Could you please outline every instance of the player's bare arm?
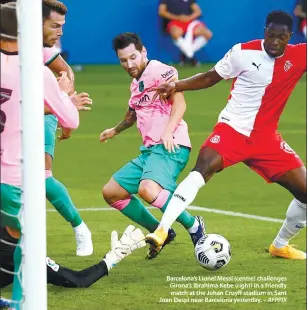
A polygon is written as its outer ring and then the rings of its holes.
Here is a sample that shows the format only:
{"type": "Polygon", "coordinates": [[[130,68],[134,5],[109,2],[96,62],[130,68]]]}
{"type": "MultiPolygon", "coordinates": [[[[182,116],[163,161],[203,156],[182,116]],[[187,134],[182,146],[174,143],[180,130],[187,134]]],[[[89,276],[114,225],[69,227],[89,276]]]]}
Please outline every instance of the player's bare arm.
{"type": "Polygon", "coordinates": [[[170,118],[168,123],[161,137],[162,140],[166,149],[167,149],[169,153],[171,152],[175,152],[175,148],[179,148],[179,147],[175,142],[173,136],[173,134],[178,125],[182,119],[186,110],[186,104],[183,93],[175,93],[170,100],[172,101],[172,106],[170,118]]]}
{"type": "Polygon", "coordinates": [[[48,65],[48,68],[53,72],[59,75],[60,75],[61,72],[66,72],[69,79],[73,84],[74,86],[74,78],[75,80],[74,74],[72,69],[63,58],[59,55],[48,65]]]}
{"type": "Polygon", "coordinates": [[[112,128],[104,130],[101,134],[100,137],[100,142],[104,142],[112,138],[116,135],[129,128],[134,125],[137,119],[135,110],[133,110],[130,108],[129,107],[124,118],[118,125],[112,128]]]}
{"type": "Polygon", "coordinates": [[[166,83],[161,85],[155,89],[156,93],[153,98],[153,102],[158,96],[162,99],[165,99],[177,92],[192,90],[198,90],[208,88],[213,86],[223,79],[216,71],[213,67],[212,69],[205,73],[200,73],[193,76],[192,77],[174,82],[166,83]]]}
{"type": "Polygon", "coordinates": [[[193,3],[191,7],[193,11],[193,13],[189,16],[190,18],[190,20],[195,20],[199,18],[202,14],[201,8],[200,8],[198,4],[194,3],[193,3]]]}
{"type": "Polygon", "coordinates": [[[171,20],[179,20],[179,16],[171,13],[169,11],[168,13],[167,5],[165,4],[160,4],[159,9],[159,13],[158,11],[160,17],[165,18],[171,20]]]}

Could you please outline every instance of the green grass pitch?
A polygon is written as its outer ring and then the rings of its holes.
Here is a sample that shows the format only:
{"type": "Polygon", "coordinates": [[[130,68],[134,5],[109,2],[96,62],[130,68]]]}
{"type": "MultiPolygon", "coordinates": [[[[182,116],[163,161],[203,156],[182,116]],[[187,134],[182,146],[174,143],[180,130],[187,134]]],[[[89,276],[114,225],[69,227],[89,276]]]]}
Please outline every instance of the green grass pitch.
{"type": "MultiPolygon", "coordinates": [[[[192,210],[193,215],[199,214],[205,217],[208,232],[220,233],[230,241],[232,248],[232,258],[229,266],[214,273],[204,270],[196,263],[193,253],[193,247],[186,231],[178,223],[174,226],[178,234],[174,243],[167,247],[155,261],[145,261],[146,249],[139,250],[113,269],[108,277],[104,278],[88,289],[66,289],[48,286],[48,309],[134,310],[161,309],[267,309],[306,309],[306,263],[302,261],[290,261],[272,258],[265,252],[282,224],[192,210]],[[208,298],[212,296],[171,296],[171,292],[209,291],[208,289],[172,288],[170,284],[194,283],[194,281],[179,282],[167,281],[167,276],[174,277],[224,276],[229,277],[259,276],[286,277],[286,289],[277,288],[278,292],[286,291],[287,295],[248,296],[262,299],[262,303],[241,303],[221,302],[208,304],[203,301],[175,302],[173,298],[208,298]],[[286,302],[272,303],[270,297],[288,298],[286,302]],[[160,298],[173,299],[171,303],[160,303],[160,298]]],[[[101,189],[115,171],[128,161],[138,154],[141,139],[136,128],[132,128],[104,144],[99,144],[99,135],[102,130],[116,125],[123,117],[127,108],[130,79],[119,66],[87,66],[84,71],[76,74],[77,90],[88,92],[93,100],[93,108],[91,112],[82,113],[80,127],[69,140],[57,143],[55,160],[53,170],[54,176],[65,184],[78,208],[90,208],[107,207],[101,195],[101,189]]],[[[270,185],[243,164],[239,164],[216,175],[199,193],[193,204],[198,206],[284,219],[287,208],[292,198],[290,194],[275,184],[270,185]]],[[[57,213],[51,212],[47,214],[48,236],[48,255],[59,263],[72,268],[79,269],[98,262],[109,249],[110,232],[114,229],[122,232],[131,221],[116,211],[82,211],[81,215],[93,233],[94,253],[91,257],[79,258],[75,256],[75,242],[72,229],[57,213]]],[[[193,148],[189,163],[180,177],[181,181],[194,165],[200,146],[211,130],[221,109],[225,106],[231,83],[222,81],[211,89],[185,93],[188,109],[185,118],[189,127],[193,148]]],[[[298,84],[291,97],[280,122],[280,129],[285,139],[306,163],[306,81],[304,77],[298,84]]],[[[208,70],[211,66],[203,66],[197,69],[187,68],[179,68],[180,77],[186,77],[195,73],[208,70]]],[[[293,243],[306,251],[306,229],[295,238],[293,243]]],[[[232,281],[224,283],[235,284],[229,291],[238,291],[235,285],[246,281],[232,281]]],[[[275,289],[258,289],[269,294],[274,293],[275,289]]],[[[161,218],[161,211],[151,210],[156,217],[161,218]]],[[[225,293],[228,289],[219,287],[216,292],[220,291],[225,293]]],[[[5,289],[4,295],[9,296],[9,289],[5,289]]],[[[255,291],[253,287],[245,291],[255,291]]],[[[263,281],[258,284],[270,283],[263,281]]]]}

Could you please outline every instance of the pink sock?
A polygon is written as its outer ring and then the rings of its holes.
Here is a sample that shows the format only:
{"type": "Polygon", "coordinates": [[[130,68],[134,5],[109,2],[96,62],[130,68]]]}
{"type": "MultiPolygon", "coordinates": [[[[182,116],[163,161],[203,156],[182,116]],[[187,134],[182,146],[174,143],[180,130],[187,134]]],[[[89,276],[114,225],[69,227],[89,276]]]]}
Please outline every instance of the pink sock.
{"type": "Polygon", "coordinates": [[[131,199],[130,197],[129,199],[121,200],[119,200],[115,202],[112,204],[110,205],[114,208],[120,211],[122,210],[130,203],[131,199]]]}
{"type": "Polygon", "coordinates": [[[168,199],[170,195],[170,192],[168,190],[162,189],[159,194],[155,200],[151,203],[151,205],[157,208],[162,208],[164,206],[168,199]]]}
{"type": "Polygon", "coordinates": [[[45,170],[45,177],[46,179],[50,177],[52,177],[52,175],[53,175],[51,170],[45,170]]]}

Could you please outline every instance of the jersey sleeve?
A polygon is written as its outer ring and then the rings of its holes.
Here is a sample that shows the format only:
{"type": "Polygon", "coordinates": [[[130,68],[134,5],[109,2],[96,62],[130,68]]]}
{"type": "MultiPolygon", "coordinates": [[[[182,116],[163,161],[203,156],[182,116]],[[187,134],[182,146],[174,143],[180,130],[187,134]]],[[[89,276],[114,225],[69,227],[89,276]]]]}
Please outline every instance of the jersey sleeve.
{"type": "Polygon", "coordinates": [[[77,109],[72,102],[69,96],[64,92],[60,88],[55,77],[51,71],[46,67],[44,67],[44,102],[53,113],[53,114],[57,116],[60,124],[65,128],[76,129],[79,125],[79,114],[77,109]]]}
{"type": "Polygon", "coordinates": [[[49,48],[44,48],[43,51],[43,60],[45,65],[47,66],[53,62],[59,55],[58,49],[56,47],[53,47],[49,48]]]}
{"type": "Polygon", "coordinates": [[[224,79],[227,80],[239,76],[243,70],[242,67],[241,63],[242,59],[241,59],[243,56],[241,52],[241,45],[237,44],[225,54],[225,56],[215,65],[215,69],[218,74],[224,79]]]}

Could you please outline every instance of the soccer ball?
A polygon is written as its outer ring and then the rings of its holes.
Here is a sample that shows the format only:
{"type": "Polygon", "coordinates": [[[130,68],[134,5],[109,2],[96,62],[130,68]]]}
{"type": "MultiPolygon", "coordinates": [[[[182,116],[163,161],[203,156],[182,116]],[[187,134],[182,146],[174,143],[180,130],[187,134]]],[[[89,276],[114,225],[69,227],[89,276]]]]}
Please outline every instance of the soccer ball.
{"type": "Polygon", "coordinates": [[[230,244],[227,239],[220,235],[216,234],[207,234],[198,241],[195,247],[195,256],[200,265],[204,268],[208,270],[217,270],[227,265],[231,259],[231,248],[230,244]]]}

